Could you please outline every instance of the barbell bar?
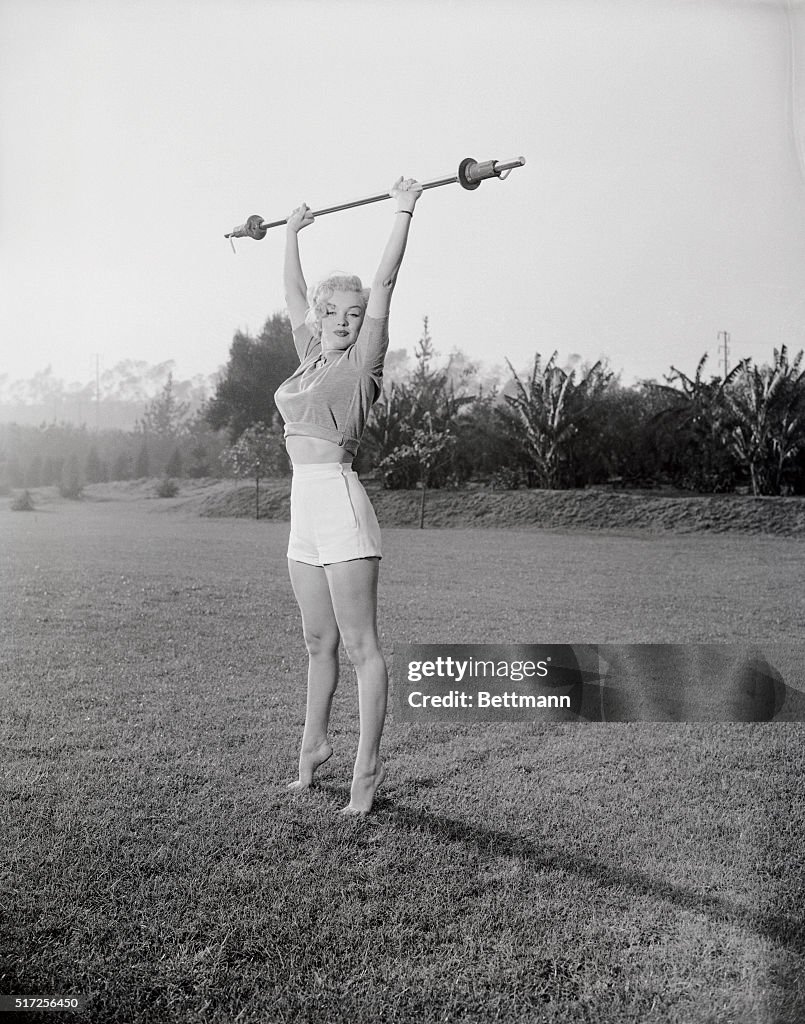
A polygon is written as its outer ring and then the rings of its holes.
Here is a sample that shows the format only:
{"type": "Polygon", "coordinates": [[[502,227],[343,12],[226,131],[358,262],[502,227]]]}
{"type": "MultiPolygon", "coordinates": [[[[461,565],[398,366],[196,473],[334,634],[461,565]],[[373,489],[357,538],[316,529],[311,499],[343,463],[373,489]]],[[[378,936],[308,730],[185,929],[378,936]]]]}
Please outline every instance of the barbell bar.
{"type": "MultiPolygon", "coordinates": [[[[422,191],[429,189],[457,183],[467,190],[477,189],[483,180],[494,177],[504,180],[512,170],[525,164],[525,158],[521,156],[514,160],[502,162],[493,160],[479,162],[471,158],[465,158],[460,164],[456,174],[448,177],[437,178],[422,184],[422,191]]],[[[251,215],[245,223],[236,227],[224,236],[226,239],[249,237],[259,240],[263,238],[269,229],[287,224],[288,218],[265,223],[260,215],[251,215]]],[[[316,217],[392,198],[387,191],[363,198],[311,211],[314,217],[316,217]]]]}

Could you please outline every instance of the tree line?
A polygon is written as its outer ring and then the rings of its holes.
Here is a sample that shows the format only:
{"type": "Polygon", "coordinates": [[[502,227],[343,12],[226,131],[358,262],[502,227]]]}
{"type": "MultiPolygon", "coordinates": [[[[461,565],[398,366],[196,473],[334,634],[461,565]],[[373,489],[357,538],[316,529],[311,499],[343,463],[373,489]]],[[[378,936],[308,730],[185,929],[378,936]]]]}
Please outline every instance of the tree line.
{"type": "Polygon", "coordinates": [[[204,405],[191,415],[189,403],[177,399],[170,373],[161,392],[147,404],[134,430],[106,429],[97,431],[67,423],[43,423],[38,427],[13,423],[0,425],[0,487],[4,490],[56,485],[65,496],[78,497],[85,484],[140,479],[158,476],[181,478],[218,476],[223,473],[221,455],[227,446],[225,434],[211,428],[204,415],[204,405]]]}
{"type": "MultiPolygon", "coordinates": [[[[509,380],[501,387],[480,385],[477,366],[457,352],[443,365],[437,364],[426,317],[411,372],[387,382],[368,422],[356,464],[359,471],[376,473],[386,488],[461,486],[471,480],[482,480],[495,487],[576,488],[594,486],[669,487],[718,494],[744,488],[755,495],[805,494],[805,375],[802,350],[791,360],[785,346],[773,351],[772,362],[762,367],[745,358],[724,377],[706,374],[707,355],[702,357],[692,377],[672,366],[663,384],[648,380],[627,388],[604,362],[569,370],[559,365],[556,351],[546,359],[537,352],[528,373],[520,373],[508,362],[509,380]]],[[[257,462],[269,476],[287,468],[273,392],[298,364],[290,344],[288,319],[279,313],[267,321],[261,337],[236,336],[225,373],[205,413],[212,427],[228,431],[234,451],[232,465],[248,476],[257,462]]]]}
{"type": "MultiPolygon", "coordinates": [[[[783,345],[763,367],[744,359],[725,376],[706,374],[707,356],[703,356],[691,377],[673,366],[662,384],[648,380],[627,388],[603,361],[569,370],[559,365],[558,354],[535,354],[527,373],[510,365],[504,386],[483,381],[478,367],[457,351],[443,364],[438,363],[426,317],[410,371],[389,373],[366,429],[355,467],[362,473],[372,473],[389,489],[427,487],[459,487],[472,480],[495,487],[579,488],[592,486],[671,487],[713,494],[743,489],[755,495],[805,494],[805,378],[801,351],[792,359],[783,345]]],[[[290,472],[273,393],[298,365],[286,314],[271,315],[257,338],[237,331],[215,392],[192,417],[174,394],[170,376],[161,394],[148,403],[135,431],[95,431],[52,424],[33,427],[0,426],[0,477],[8,488],[58,484],[64,489],[86,483],[164,475],[175,478],[219,475],[274,476],[290,472]]]]}

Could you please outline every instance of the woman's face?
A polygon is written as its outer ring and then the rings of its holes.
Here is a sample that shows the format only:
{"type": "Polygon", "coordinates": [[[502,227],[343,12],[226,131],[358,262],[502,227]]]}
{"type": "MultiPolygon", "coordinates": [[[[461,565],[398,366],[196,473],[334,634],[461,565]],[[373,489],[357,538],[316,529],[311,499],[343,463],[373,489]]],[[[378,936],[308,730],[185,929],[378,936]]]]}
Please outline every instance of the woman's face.
{"type": "Polygon", "coordinates": [[[365,309],[363,297],[359,291],[335,290],[327,301],[322,318],[322,350],[344,350],[356,342],[364,317],[365,309]]]}

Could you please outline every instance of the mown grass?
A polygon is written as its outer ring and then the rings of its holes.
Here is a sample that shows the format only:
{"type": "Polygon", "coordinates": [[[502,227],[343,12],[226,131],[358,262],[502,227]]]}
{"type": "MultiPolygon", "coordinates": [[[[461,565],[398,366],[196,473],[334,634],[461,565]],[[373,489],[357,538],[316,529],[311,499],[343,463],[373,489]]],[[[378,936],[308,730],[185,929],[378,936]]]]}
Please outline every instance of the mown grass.
{"type": "MultiPolygon", "coordinates": [[[[1,703],[5,834],[2,857],[2,992],[90,993],[92,1021],[387,1022],[797,1022],[805,1018],[802,725],[405,725],[390,718],[384,745],[390,775],[374,814],[365,820],[342,819],[357,732],[354,685],[347,664],[334,709],[335,754],[311,795],[287,796],[303,719],[305,657],[284,561],[284,526],[161,515],[136,504],[58,504],[4,521],[6,599],[1,703]]],[[[384,650],[399,642],[787,640],[802,620],[801,583],[805,546],[795,540],[671,537],[659,540],[535,532],[387,530],[380,602],[384,650]]]]}

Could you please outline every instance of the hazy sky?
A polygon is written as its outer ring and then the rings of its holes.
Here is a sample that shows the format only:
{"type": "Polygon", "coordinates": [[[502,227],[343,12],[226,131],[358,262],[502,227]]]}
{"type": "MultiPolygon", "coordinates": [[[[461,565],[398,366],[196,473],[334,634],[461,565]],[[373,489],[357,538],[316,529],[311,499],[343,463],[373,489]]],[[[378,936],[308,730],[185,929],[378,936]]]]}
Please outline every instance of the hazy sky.
{"type": "MultiPolygon", "coordinates": [[[[382,191],[401,173],[425,180],[454,173],[462,157],[528,160],[504,182],[489,180],[473,193],[454,185],[426,192],[419,204],[392,309],[392,347],[414,349],[426,313],[437,350],[461,349],[488,364],[528,365],[536,351],[591,360],[605,354],[626,382],[665,374],[671,363],[691,373],[705,349],[718,370],[718,331],[730,331],[732,356],[768,360],[774,346],[805,347],[805,8],[791,0],[567,0],[336,2],[249,0],[0,0],[0,301],[1,373],[24,378],[50,365],[58,376],[84,381],[123,359],[175,360],[179,377],[212,372],[225,363],[234,330],[258,331],[267,316],[284,307],[281,276],[284,228],[239,244],[236,257],[222,235],[253,213],[278,219],[303,200],[315,208],[382,191]]],[[[355,271],[369,284],[392,221],[393,204],[383,203],[318,219],[300,238],[308,282],[335,268],[355,271]]]]}

